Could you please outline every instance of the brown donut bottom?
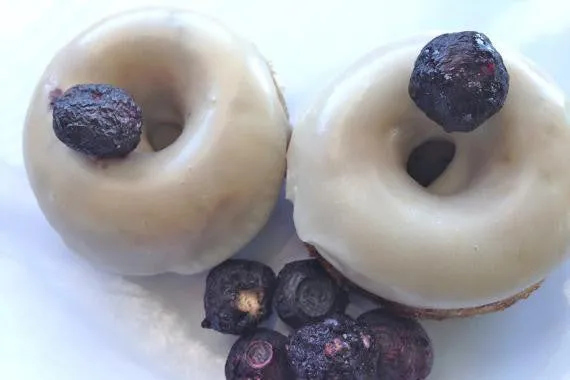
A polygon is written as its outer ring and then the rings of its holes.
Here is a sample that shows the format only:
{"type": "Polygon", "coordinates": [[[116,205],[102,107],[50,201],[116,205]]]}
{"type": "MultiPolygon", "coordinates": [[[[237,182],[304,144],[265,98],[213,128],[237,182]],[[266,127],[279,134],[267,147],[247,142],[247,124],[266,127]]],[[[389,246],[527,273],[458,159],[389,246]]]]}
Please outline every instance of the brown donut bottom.
{"type": "Polygon", "coordinates": [[[521,300],[526,299],[536,290],[540,287],[543,281],[533,285],[521,292],[513,296],[503,300],[481,306],[464,308],[450,309],[442,309],[420,308],[409,306],[388,300],[364,290],[346,278],[320,255],[316,249],[311,245],[305,244],[310,256],[319,260],[324,267],[339,284],[364,296],[399,315],[420,319],[442,320],[453,318],[463,318],[495,312],[502,311],[508,308],[521,300]]]}

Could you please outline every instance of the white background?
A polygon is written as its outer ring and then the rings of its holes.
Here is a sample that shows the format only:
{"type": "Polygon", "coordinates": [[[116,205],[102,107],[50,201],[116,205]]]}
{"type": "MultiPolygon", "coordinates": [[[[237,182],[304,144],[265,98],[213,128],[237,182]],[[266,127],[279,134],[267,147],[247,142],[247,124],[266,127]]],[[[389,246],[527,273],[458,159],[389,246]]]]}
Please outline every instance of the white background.
{"type": "MultiPolygon", "coordinates": [[[[56,50],[80,31],[106,15],[143,5],[175,5],[211,13],[256,43],[277,70],[294,120],[313,94],[349,62],[381,42],[420,31],[477,29],[489,35],[493,40],[514,45],[550,73],[567,92],[570,88],[570,3],[566,1],[473,1],[466,4],[457,0],[425,1],[304,0],[152,1],[64,1],[0,0],[0,380],[223,379],[223,363],[233,338],[200,329],[202,277],[161,276],[143,279],[125,279],[96,272],[70,254],[44,220],[29,190],[21,161],[21,131],[28,100],[38,77],[56,50]]],[[[469,380],[570,380],[570,265],[554,273],[539,292],[529,300],[501,313],[467,320],[424,323],[435,344],[436,362],[431,380],[469,380]]],[[[278,266],[301,251],[291,226],[289,205],[281,202],[270,224],[246,251],[249,256],[265,258],[278,266]]]]}

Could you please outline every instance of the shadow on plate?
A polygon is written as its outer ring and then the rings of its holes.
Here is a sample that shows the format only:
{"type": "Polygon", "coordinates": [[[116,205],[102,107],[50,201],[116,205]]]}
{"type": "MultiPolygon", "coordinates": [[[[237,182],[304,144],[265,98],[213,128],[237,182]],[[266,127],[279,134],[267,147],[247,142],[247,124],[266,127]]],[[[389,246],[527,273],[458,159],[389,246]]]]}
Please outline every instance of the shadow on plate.
{"type": "MultiPolygon", "coordinates": [[[[188,276],[169,274],[150,277],[128,277],[126,280],[142,288],[153,300],[161,305],[162,312],[175,315],[178,322],[177,326],[186,339],[200,345],[213,356],[225,360],[228,351],[237,337],[218,333],[212,330],[202,329],[201,324],[204,317],[203,296],[207,273],[188,276]]],[[[246,258],[263,261],[278,271],[284,262],[292,256],[287,246],[294,245],[296,239],[292,225],[290,204],[282,197],[273,212],[268,223],[256,237],[245,247],[237,253],[234,257],[246,258]]],[[[274,328],[278,325],[277,318],[273,317],[263,325],[274,328]]]]}
{"type": "Polygon", "coordinates": [[[501,312],[465,319],[448,320],[439,322],[431,321],[423,322],[426,329],[433,340],[435,353],[435,363],[431,379],[460,379],[467,380],[476,379],[497,380],[511,378],[515,376],[519,379],[542,379],[546,369],[564,341],[568,339],[567,331],[569,327],[570,313],[569,302],[565,295],[565,288],[570,267],[568,265],[550,276],[534,295],[501,312]]]}

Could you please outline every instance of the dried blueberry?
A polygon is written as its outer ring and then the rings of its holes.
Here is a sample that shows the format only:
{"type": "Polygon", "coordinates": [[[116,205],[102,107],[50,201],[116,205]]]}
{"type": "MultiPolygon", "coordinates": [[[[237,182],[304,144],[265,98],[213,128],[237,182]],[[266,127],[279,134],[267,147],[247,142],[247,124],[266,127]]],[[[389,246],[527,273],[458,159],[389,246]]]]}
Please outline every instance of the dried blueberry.
{"type": "Polygon", "coordinates": [[[105,84],[80,84],[70,88],[60,96],[55,95],[50,101],[53,109],[53,129],[56,137],[70,148],[74,150],[95,158],[119,158],[127,155],[134,150],[140,141],[142,130],[142,110],[125,90],[105,84]]]}
{"type": "Polygon", "coordinates": [[[206,317],[202,323],[202,327],[212,329],[222,333],[238,335],[253,329],[262,321],[270,316],[272,301],[276,283],[276,277],[271,268],[259,262],[239,259],[230,259],[212,269],[207,277],[204,299],[204,304],[206,317]]]}
{"type": "Polygon", "coordinates": [[[246,334],[237,340],[232,347],[227,358],[225,366],[225,375],[227,380],[247,380],[251,379],[262,380],[287,380],[295,378],[287,359],[286,346],[289,340],[285,336],[275,331],[262,328],[256,330],[246,334]]]}
{"type": "Polygon", "coordinates": [[[293,328],[298,328],[304,325],[320,321],[326,317],[336,313],[344,313],[348,303],[348,294],[342,289],[337,284],[320,264],[318,260],[310,259],[297,261],[286,264],[277,276],[277,286],[274,297],[274,304],[276,312],[283,321],[293,328]]]}
{"type": "Polygon", "coordinates": [[[377,354],[376,365],[376,379],[389,380],[422,380],[427,378],[431,371],[433,363],[433,352],[431,340],[421,325],[415,320],[394,315],[384,309],[377,309],[361,314],[357,321],[369,327],[375,338],[377,354]]]}
{"type": "Polygon", "coordinates": [[[290,338],[287,350],[289,361],[298,379],[325,380],[360,380],[373,378],[375,352],[374,343],[374,338],[370,330],[365,326],[344,315],[335,315],[315,324],[305,326],[293,333],[290,338]]]}
{"type": "Polygon", "coordinates": [[[468,132],[475,129],[500,110],[504,105],[509,88],[509,75],[500,55],[487,36],[478,32],[466,31],[440,35],[429,42],[421,51],[415,63],[409,84],[409,95],[418,107],[432,120],[443,127],[446,132],[468,132]]]}

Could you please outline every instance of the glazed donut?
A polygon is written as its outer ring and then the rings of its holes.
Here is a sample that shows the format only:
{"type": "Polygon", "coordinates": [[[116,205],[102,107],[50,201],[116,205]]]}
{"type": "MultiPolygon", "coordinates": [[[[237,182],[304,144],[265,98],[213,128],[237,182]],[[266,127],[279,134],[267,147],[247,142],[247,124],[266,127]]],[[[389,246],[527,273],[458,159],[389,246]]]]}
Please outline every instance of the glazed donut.
{"type": "Polygon", "coordinates": [[[503,108],[474,131],[447,133],[423,113],[410,98],[408,88],[415,61],[422,49],[434,35],[418,36],[378,48],[360,59],[320,94],[295,126],[288,154],[287,197],[294,205],[294,223],[301,239],[316,250],[320,256],[349,282],[378,297],[406,307],[459,315],[462,308],[490,311],[482,306],[511,299],[542,280],[566,258],[570,237],[570,175],[566,166],[570,159],[570,131],[563,93],[525,58],[505,49],[500,49],[510,76],[510,88],[503,108]],[[455,146],[454,156],[442,174],[426,187],[419,185],[406,171],[407,161],[414,149],[426,142],[436,140],[455,146]]]}
{"type": "Polygon", "coordinates": [[[69,248],[95,265],[109,271],[131,275],[150,275],[165,272],[191,274],[208,269],[231,256],[257,234],[267,220],[277,200],[285,172],[286,149],[290,128],[283,101],[268,64],[254,46],[211,18],[193,12],[170,9],[145,9],[112,16],[93,26],[73,40],[56,55],[41,78],[31,101],[25,123],[24,142],[25,165],[32,189],[47,220],[69,248]],[[127,91],[140,106],[143,116],[141,143],[126,157],[96,160],[69,148],[56,137],[49,103],[54,92],[64,92],[72,86],[87,83],[107,83],[127,91]]]}

